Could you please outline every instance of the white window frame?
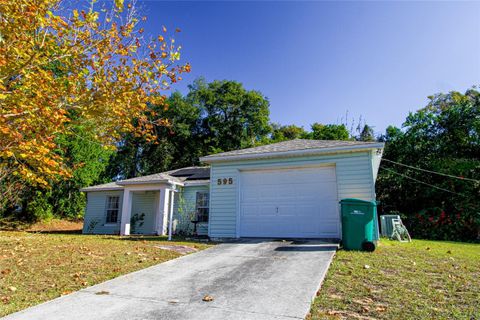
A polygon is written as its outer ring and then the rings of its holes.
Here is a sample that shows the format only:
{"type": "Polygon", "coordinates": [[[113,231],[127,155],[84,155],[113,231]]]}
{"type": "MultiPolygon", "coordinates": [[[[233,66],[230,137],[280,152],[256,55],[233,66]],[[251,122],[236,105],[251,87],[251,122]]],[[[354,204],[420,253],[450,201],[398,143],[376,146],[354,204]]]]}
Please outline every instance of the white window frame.
{"type": "MultiPolygon", "coordinates": [[[[210,198],[209,191],[198,191],[197,193],[196,191],[195,212],[198,219],[199,215],[199,209],[203,209],[204,211],[206,208],[207,214],[206,213],[207,218],[206,221],[199,221],[199,223],[208,223],[209,219],[209,206],[210,198]],[[205,198],[203,199],[199,199],[199,198],[201,194],[205,198]],[[204,204],[199,202],[203,200],[204,204]]],[[[201,215],[204,216],[206,215],[201,215]]]]}
{"type": "Polygon", "coordinates": [[[120,213],[120,196],[117,196],[111,195],[106,197],[105,214],[105,225],[116,225],[119,223],[120,213]],[[116,211],[116,221],[114,222],[109,221],[109,212],[113,212],[116,211]],[[115,202],[110,201],[115,198],[116,198],[116,209],[115,207],[111,207],[111,205],[115,203],[115,202]]]}

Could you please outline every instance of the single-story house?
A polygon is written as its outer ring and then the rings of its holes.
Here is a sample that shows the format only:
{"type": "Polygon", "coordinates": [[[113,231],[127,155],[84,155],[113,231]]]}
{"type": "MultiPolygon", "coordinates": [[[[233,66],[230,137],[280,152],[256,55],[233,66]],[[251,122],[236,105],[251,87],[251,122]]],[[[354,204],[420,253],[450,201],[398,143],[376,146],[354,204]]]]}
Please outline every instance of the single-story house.
{"type": "Polygon", "coordinates": [[[345,198],[357,198],[371,201],[375,200],[375,182],[385,144],[373,142],[309,140],[296,139],[262,146],[215,154],[200,158],[201,162],[210,167],[191,167],[84,188],[87,200],[83,233],[117,234],[126,235],[133,233],[165,235],[170,227],[173,232],[192,231],[195,220],[197,234],[217,238],[262,237],[277,238],[341,238],[341,225],[339,201],[345,198]]]}

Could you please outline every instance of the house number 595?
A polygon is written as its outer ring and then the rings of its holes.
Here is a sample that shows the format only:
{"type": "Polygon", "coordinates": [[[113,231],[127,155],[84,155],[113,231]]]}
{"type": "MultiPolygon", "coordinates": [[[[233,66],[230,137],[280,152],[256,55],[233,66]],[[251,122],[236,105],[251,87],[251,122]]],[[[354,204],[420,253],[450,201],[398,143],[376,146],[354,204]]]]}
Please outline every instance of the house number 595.
{"type": "Polygon", "coordinates": [[[225,185],[229,184],[229,185],[233,184],[233,178],[221,178],[217,179],[217,185],[225,185]]]}

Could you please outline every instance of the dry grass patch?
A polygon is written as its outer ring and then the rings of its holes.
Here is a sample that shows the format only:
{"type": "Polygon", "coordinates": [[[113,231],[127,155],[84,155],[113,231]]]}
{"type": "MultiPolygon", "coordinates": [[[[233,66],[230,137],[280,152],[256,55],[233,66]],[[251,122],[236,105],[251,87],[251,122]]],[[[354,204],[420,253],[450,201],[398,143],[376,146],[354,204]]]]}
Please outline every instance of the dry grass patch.
{"type": "Polygon", "coordinates": [[[180,245],[193,247],[200,250],[209,247],[209,244],[192,242],[176,241],[168,242],[165,237],[128,237],[26,232],[0,231],[0,317],[8,314],[109,279],[181,256],[178,252],[158,248],[159,245],[180,245]]]}
{"type": "Polygon", "coordinates": [[[411,243],[401,243],[383,239],[374,253],[339,251],[332,264],[325,281],[314,302],[309,319],[461,319],[480,319],[480,244],[474,244],[434,241],[415,240],[411,243]]]}
{"type": "Polygon", "coordinates": [[[0,219],[0,231],[24,231],[47,232],[72,233],[81,233],[83,226],[83,220],[79,219],[79,220],[51,219],[51,220],[36,222],[30,222],[19,220],[13,217],[9,218],[4,218],[0,219]]]}

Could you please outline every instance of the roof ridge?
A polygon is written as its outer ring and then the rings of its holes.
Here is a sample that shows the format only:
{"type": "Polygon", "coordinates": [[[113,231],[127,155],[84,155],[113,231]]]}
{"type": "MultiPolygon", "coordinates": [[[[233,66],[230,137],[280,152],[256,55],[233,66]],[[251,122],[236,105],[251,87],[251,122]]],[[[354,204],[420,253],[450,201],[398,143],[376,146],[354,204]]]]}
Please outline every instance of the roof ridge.
{"type": "Polygon", "coordinates": [[[350,148],[354,149],[358,149],[364,146],[372,146],[372,148],[376,145],[383,148],[383,144],[375,141],[340,140],[327,140],[305,139],[292,139],[253,147],[213,154],[201,158],[201,161],[219,157],[246,156],[253,156],[257,154],[266,154],[307,151],[312,152],[315,150],[321,151],[331,149],[346,149],[350,148]]]}
{"type": "Polygon", "coordinates": [[[156,173],[147,175],[143,175],[131,178],[126,179],[118,180],[118,182],[131,180],[134,179],[149,177],[151,177],[159,175],[165,175],[169,176],[171,175],[165,172],[158,172],[160,173],[156,173]]]}

